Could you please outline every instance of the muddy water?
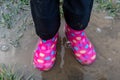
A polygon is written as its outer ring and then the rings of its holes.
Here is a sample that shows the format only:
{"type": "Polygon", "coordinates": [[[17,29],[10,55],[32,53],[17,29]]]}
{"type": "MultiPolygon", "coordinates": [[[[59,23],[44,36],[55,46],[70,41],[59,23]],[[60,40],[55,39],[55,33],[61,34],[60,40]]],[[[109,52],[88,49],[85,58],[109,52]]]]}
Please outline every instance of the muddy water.
{"type": "MultiPolygon", "coordinates": [[[[57,60],[55,65],[52,70],[51,70],[47,72],[43,72],[39,71],[33,67],[32,62],[33,51],[35,48],[37,41],[38,38],[35,33],[33,25],[30,25],[25,33],[23,37],[20,41],[20,47],[16,48],[15,48],[10,45],[9,44],[9,48],[8,52],[4,52],[0,51],[0,63],[11,64],[17,64],[19,68],[20,66],[21,68],[21,70],[25,70],[27,71],[34,72],[35,76],[35,80],[120,80],[119,75],[120,77],[120,30],[119,26],[120,24],[120,20],[107,20],[103,17],[106,15],[102,14],[93,13],[92,18],[91,16],[91,21],[86,31],[88,35],[88,36],[95,46],[97,53],[97,59],[95,63],[89,66],[83,66],[76,61],[73,55],[72,51],[69,47],[69,45],[65,37],[64,30],[63,28],[65,24],[64,20],[62,18],[62,22],[61,27],[59,32],[60,34],[58,43],[57,48],[57,60]]],[[[0,44],[6,43],[8,41],[1,40],[0,44]]]]}

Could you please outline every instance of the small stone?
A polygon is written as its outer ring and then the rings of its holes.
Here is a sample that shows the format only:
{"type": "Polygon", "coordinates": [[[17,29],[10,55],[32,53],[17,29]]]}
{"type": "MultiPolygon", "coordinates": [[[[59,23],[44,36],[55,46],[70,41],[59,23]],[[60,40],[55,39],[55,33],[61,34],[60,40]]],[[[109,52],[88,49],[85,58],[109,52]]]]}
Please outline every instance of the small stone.
{"type": "Polygon", "coordinates": [[[17,36],[20,38],[23,37],[23,33],[21,33],[17,36]]]}
{"type": "Polygon", "coordinates": [[[9,50],[9,46],[7,45],[2,45],[1,47],[1,51],[5,52],[9,50]]]}
{"type": "Polygon", "coordinates": [[[115,19],[111,16],[106,16],[103,18],[111,20],[111,19],[115,19]]]}
{"type": "Polygon", "coordinates": [[[112,59],[110,58],[108,58],[108,61],[112,61],[112,59]]]}
{"type": "Polygon", "coordinates": [[[97,32],[101,33],[103,31],[99,28],[97,28],[96,31],[97,32]]]}

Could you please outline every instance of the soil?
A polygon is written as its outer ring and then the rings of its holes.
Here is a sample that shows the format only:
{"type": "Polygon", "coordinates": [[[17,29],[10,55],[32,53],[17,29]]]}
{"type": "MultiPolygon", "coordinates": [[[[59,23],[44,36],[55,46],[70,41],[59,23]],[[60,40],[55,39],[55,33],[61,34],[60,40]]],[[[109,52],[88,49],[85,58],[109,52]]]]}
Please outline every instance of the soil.
{"type": "MultiPolygon", "coordinates": [[[[32,64],[33,52],[35,48],[37,43],[38,37],[35,33],[34,25],[32,24],[29,25],[24,33],[24,35],[20,40],[20,46],[16,48],[10,44],[9,45],[7,40],[1,38],[0,43],[0,45],[7,44],[8,48],[4,51],[0,50],[0,63],[9,64],[14,65],[12,64],[16,64],[16,67],[29,72],[31,73],[34,72],[34,76],[35,80],[120,80],[120,53],[120,20],[118,19],[106,19],[105,16],[107,16],[106,14],[102,13],[93,12],[91,18],[91,20],[88,27],[87,27],[86,31],[91,41],[94,45],[96,49],[97,55],[97,60],[92,65],[86,66],[81,65],[79,62],[77,62],[73,55],[73,53],[71,49],[70,48],[65,36],[63,26],[64,28],[65,22],[63,18],[61,21],[61,26],[59,32],[60,35],[57,47],[57,60],[55,65],[52,70],[46,72],[42,72],[34,68],[32,64]]],[[[1,31],[0,35],[2,33],[1,31]]]]}

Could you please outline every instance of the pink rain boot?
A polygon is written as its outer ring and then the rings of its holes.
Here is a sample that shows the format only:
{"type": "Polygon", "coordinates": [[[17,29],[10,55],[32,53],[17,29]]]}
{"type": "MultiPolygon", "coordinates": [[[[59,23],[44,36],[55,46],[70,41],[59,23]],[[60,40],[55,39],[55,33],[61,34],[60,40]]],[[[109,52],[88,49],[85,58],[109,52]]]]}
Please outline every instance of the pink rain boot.
{"type": "Polygon", "coordinates": [[[46,71],[51,69],[53,66],[55,62],[56,58],[56,45],[58,37],[58,34],[56,34],[53,38],[49,40],[45,40],[39,39],[38,45],[37,48],[34,53],[34,59],[33,63],[35,67],[42,71],[46,71]]]}
{"type": "Polygon", "coordinates": [[[82,64],[87,65],[91,64],[95,61],[96,57],[96,53],[94,48],[90,41],[87,37],[85,31],[83,30],[80,31],[74,30],[67,25],[66,26],[66,30],[65,28],[66,35],[71,44],[71,46],[73,50],[75,56],[78,61],[82,64]]]}

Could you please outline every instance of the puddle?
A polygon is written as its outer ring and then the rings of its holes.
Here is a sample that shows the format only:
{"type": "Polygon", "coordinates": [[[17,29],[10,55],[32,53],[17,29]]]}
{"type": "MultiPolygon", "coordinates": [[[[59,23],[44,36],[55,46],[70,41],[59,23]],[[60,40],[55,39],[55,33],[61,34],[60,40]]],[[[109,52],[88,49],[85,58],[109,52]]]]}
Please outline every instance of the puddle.
{"type": "Polygon", "coordinates": [[[64,64],[64,61],[65,49],[63,45],[61,47],[61,53],[60,51],[61,57],[61,61],[60,68],[63,68],[64,64]]]}
{"type": "MultiPolygon", "coordinates": [[[[61,33],[59,34],[60,38],[60,43],[59,41],[61,49],[61,50],[60,54],[61,58],[60,68],[63,68],[64,64],[64,59],[65,53],[64,40],[65,35],[61,33]]],[[[64,32],[65,31],[61,28],[60,27],[60,32],[64,32]]]]}

